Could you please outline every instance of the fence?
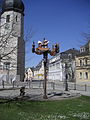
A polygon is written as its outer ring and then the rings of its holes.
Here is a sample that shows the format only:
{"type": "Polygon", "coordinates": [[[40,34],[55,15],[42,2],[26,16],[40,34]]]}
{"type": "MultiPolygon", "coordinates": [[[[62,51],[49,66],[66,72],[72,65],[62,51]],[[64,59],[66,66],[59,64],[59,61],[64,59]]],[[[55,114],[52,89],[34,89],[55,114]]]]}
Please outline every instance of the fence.
{"type": "MultiPolygon", "coordinates": [[[[68,90],[73,90],[84,91],[88,91],[89,93],[90,89],[90,86],[86,84],[82,85],[74,83],[68,82],[68,90]]],[[[55,82],[47,82],[47,89],[58,90],[65,90],[65,83],[63,82],[53,83],[55,82]]],[[[39,81],[35,82],[27,83],[27,86],[29,86],[29,88],[43,88],[43,81],[39,82],[41,81],[37,82],[39,81]]]]}
{"type": "Polygon", "coordinates": [[[72,83],[68,83],[68,87],[71,91],[72,90],[84,91],[88,91],[89,93],[90,89],[90,85],[84,84],[83,85],[74,83],[70,84],[72,83]]]}
{"type": "Polygon", "coordinates": [[[15,86],[18,81],[20,81],[20,75],[15,75],[17,76],[13,75],[8,75],[0,74],[0,88],[3,88],[1,87],[6,88],[4,87],[8,88],[12,86],[13,88],[15,86]]]}
{"type": "MultiPolygon", "coordinates": [[[[43,89],[43,81],[40,81],[36,80],[38,81],[34,81],[30,82],[32,81],[24,82],[16,81],[9,83],[5,81],[4,80],[4,84],[2,80],[2,83],[0,84],[0,88],[20,88],[22,86],[26,86],[24,87],[32,89],[37,88],[38,89],[39,88],[43,89]]],[[[72,90],[85,91],[90,92],[90,86],[86,84],[82,85],[74,83],[68,82],[68,90],[72,90]]],[[[47,89],[56,90],[65,90],[65,83],[63,82],[53,83],[55,82],[47,82],[47,89]]]]}

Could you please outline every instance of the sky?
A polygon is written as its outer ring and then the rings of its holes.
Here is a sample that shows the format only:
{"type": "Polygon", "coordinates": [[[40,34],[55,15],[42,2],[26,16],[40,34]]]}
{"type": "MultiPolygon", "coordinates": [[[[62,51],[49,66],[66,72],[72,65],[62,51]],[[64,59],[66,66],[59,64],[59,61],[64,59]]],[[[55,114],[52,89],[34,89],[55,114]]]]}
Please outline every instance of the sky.
{"type": "Polygon", "coordinates": [[[31,67],[37,65],[40,60],[42,59],[42,55],[37,55],[31,52],[31,45],[34,40],[37,47],[37,43],[40,39],[42,41],[44,37],[48,40],[50,45],[57,43],[61,44],[60,45],[60,52],[62,52],[71,48],[74,48],[79,49],[81,44],[83,44],[84,38],[83,34],[84,32],[88,33],[90,29],[89,30],[90,24],[89,26],[90,16],[90,0],[23,0],[23,1],[25,5],[25,34],[30,32],[29,31],[29,30],[33,31],[32,39],[27,43],[27,47],[28,51],[26,55],[26,67],[31,67]]]}
{"type": "Polygon", "coordinates": [[[84,37],[83,34],[84,32],[88,33],[90,30],[90,0],[23,0],[25,7],[24,26],[25,38],[23,39],[29,39],[29,42],[26,43],[26,67],[32,67],[38,64],[43,57],[42,55],[37,55],[33,53],[32,53],[31,49],[33,40],[35,43],[37,48],[37,42],[40,41],[38,40],[43,41],[44,36],[48,41],[49,39],[49,44],[50,46],[56,43],[59,43],[60,45],[60,52],[62,52],[71,48],[74,48],[79,49],[81,45],[82,45],[84,41],[84,37]],[[30,34],[32,34],[32,38],[30,38],[30,34]]]}

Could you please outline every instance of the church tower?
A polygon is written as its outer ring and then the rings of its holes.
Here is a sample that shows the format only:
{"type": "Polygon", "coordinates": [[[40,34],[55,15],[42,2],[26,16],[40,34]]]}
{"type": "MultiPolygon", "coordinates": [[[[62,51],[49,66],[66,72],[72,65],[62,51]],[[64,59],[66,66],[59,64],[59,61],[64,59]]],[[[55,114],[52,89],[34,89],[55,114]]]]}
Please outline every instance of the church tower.
{"type": "Polygon", "coordinates": [[[1,61],[3,65],[3,69],[6,67],[4,66],[9,66],[9,75],[16,76],[16,75],[20,76],[20,80],[23,81],[24,79],[25,63],[25,50],[24,33],[24,5],[22,1],[23,0],[3,0],[2,10],[0,18],[1,19],[0,24],[0,44],[1,46],[0,51],[1,59],[2,57],[1,61]]]}

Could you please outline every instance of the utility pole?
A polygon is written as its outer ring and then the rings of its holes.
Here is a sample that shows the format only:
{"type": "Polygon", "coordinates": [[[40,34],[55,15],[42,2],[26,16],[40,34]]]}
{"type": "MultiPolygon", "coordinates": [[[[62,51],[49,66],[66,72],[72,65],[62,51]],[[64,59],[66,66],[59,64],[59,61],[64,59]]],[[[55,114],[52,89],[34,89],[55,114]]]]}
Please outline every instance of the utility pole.
{"type": "Polygon", "coordinates": [[[43,98],[46,99],[47,99],[47,75],[48,65],[47,67],[48,61],[47,63],[48,59],[48,54],[52,55],[50,56],[55,56],[58,52],[59,54],[59,45],[57,44],[53,45],[52,49],[51,51],[49,47],[48,49],[48,45],[49,41],[48,41],[44,38],[43,42],[39,41],[38,42],[38,46],[39,47],[35,48],[35,44],[33,41],[32,48],[32,53],[36,53],[38,55],[43,55],[44,63],[44,93],[43,98]]]}

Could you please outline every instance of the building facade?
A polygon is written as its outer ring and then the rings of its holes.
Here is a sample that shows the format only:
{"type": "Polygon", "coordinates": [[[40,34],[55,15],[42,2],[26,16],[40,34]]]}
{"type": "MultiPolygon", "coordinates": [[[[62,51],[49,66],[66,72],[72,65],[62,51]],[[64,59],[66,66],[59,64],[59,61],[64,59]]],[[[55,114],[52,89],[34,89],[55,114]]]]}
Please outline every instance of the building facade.
{"type": "Polygon", "coordinates": [[[76,80],[77,84],[79,82],[85,82],[90,81],[90,40],[88,43],[80,48],[80,54],[76,56],[76,80]]]}
{"type": "Polygon", "coordinates": [[[48,81],[54,82],[63,81],[63,74],[62,65],[60,57],[60,53],[59,53],[53,57],[49,60],[48,69],[48,81]]]}
{"type": "MultiPolygon", "coordinates": [[[[15,76],[17,75],[20,76],[20,80],[23,81],[24,77],[25,69],[25,50],[24,33],[24,5],[22,1],[23,0],[3,0],[2,10],[1,14],[0,27],[0,66],[1,72],[2,70],[5,74],[5,71],[9,71],[8,75],[15,76]]],[[[7,72],[6,73],[7,75],[7,72]]]]}
{"type": "Polygon", "coordinates": [[[70,82],[74,82],[76,77],[75,75],[76,67],[75,56],[80,52],[78,50],[74,49],[70,49],[66,51],[58,54],[50,59],[49,61],[49,65],[48,78],[50,81],[55,81],[53,82],[61,81],[65,82],[66,78],[66,73],[68,77],[67,81],[68,80],[70,82]]]}
{"type": "Polygon", "coordinates": [[[31,81],[34,77],[34,70],[33,72],[34,68],[30,68],[30,67],[26,69],[25,72],[25,77],[24,81],[26,81],[30,80],[31,81]]]}
{"type": "MultiPolygon", "coordinates": [[[[67,50],[61,53],[59,53],[54,56],[50,59],[49,58],[48,63],[47,67],[48,65],[47,80],[50,82],[57,82],[55,83],[61,82],[65,82],[66,78],[66,73],[68,77],[67,81],[70,82],[75,82],[76,80],[76,64],[75,57],[78,53],[79,55],[79,51],[75,49],[70,49],[68,50],[67,50]]],[[[35,80],[44,80],[44,66],[43,59],[37,66],[33,68],[34,69],[29,71],[31,71],[30,74],[33,74],[33,78],[35,80]],[[33,73],[32,72],[33,70],[33,73]]]]}
{"type": "Polygon", "coordinates": [[[37,66],[33,68],[33,75],[34,73],[33,79],[38,80],[43,80],[44,78],[44,64],[42,59],[37,66]]]}
{"type": "Polygon", "coordinates": [[[72,49],[66,50],[66,51],[61,53],[61,58],[62,68],[64,72],[63,71],[64,75],[64,78],[63,76],[65,82],[66,77],[65,79],[66,73],[68,78],[67,81],[71,82],[75,82],[76,80],[76,65],[75,56],[79,54],[79,51],[74,48],[72,49]]]}

